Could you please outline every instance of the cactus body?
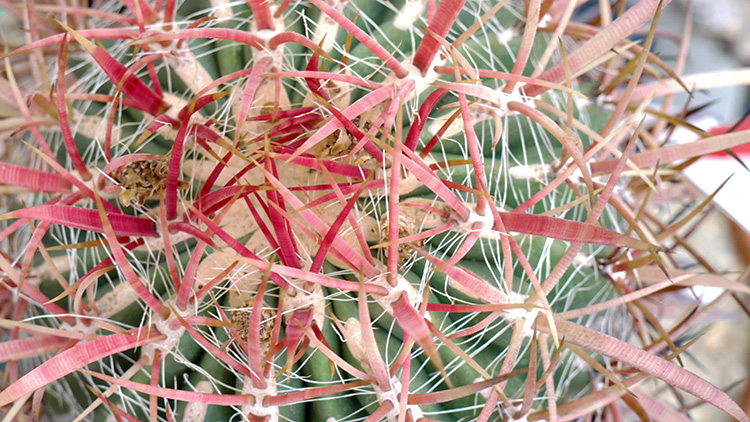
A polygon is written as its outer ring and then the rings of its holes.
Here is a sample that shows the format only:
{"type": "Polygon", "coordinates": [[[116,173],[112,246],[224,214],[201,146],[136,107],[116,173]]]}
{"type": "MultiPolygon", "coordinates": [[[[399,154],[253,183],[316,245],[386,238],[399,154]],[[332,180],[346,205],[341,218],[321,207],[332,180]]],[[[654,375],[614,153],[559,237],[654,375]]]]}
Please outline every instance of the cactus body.
{"type": "MultiPolygon", "coordinates": [[[[618,309],[567,320],[558,316],[626,293],[611,274],[641,265],[657,268],[662,239],[630,232],[629,201],[644,184],[618,182],[637,138],[635,114],[589,100],[602,93],[620,92],[612,76],[627,66],[619,56],[602,62],[609,73],[597,74],[586,67],[611,49],[631,58],[638,72],[657,59],[609,31],[567,21],[570,12],[556,2],[516,2],[452,1],[227,1],[151,2],[142,0],[95,5],[101,16],[81,16],[71,7],[58,16],[62,23],[31,34],[36,43],[11,58],[17,67],[44,51],[56,51],[57,60],[50,59],[52,82],[39,79],[26,119],[58,118],[58,123],[28,137],[46,159],[38,180],[25,184],[4,169],[4,181],[36,191],[26,208],[11,211],[6,218],[32,222],[31,230],[15,228],[28,242],[2,261],[7,290],[23,292],[14,317],[40,315],[34,324],[54,329],[22,338],[56,341],[39,352],[53,356],[41,364],[30,347],[14,359],[39,365],[22,365],[0,395],[0,406],[38,396],[48,412],[79,414],[94,420],[318,421],[539,420],[584,398],[636,381],[618,373],[615,361],[659,378],[655,363],[642,366],[586,339],[596,329],[626,340],[634,320],[618,309]],[[66,343],[62,331],[77,333],[66,343]]],[[[660,4],[644,0],[614,27],[632,34],[660,4]]],[[[716,388],[677,386],[739,417],[735,405],[716,388]]],[[[667,373],[688,373],[664,359],[654,357],[667,373]]],[[[11,332],[6,348],[20,343],[18,331],[11,332]]]]}

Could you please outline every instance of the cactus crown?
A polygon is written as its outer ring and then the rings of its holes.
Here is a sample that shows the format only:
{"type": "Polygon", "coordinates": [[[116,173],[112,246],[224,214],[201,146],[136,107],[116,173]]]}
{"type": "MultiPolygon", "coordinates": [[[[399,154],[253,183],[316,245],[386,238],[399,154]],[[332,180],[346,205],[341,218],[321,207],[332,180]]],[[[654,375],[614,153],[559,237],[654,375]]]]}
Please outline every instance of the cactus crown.
{"type": "MultiPolygon", "coordinates": [[[[643,225],[639,203],[680,160],[740,143],[736,136],[709,138],[704,147],[679,150],[656,143],[670,119],[641,125],[651,94],[644,76],[680,80],[650,49],[656,32],[648,23],[666,2],[643,0],[599,26],[574,20],[576,2],[446,0],[174,1],[125,0],[81,8],[30,2],[17,11],[27,18],[29,43],[6,55],[5,85],[14,98],[1,105],[16,110],[3,119],[16,131],[8,142],[28,141],[29,165],[2,164],[0,181],[23,188],[25,206],[7,211],[2,238],[13,252],[1,255],[3,312],[5,371],[0,403],[7,412],[60,412],[91,420],[272,421],[568,420],[603,408],[618,399],[641,415],[655,410],[653,402],[638,402],[633,390],[639,381],[651,375],[714,405],[741,420],[748,419],[725,393],[672,362],[689,320],[669,334],[639,300],[672,285],[686,287],[691,276],[666,252],[678,227],[690,223],[694,215],[656,234],[643,225]],[[625,38],[644,25],[650,29],[640,43],[625,38]]],[[[723,278],[726,289],[748,289],[723,278]]]]}

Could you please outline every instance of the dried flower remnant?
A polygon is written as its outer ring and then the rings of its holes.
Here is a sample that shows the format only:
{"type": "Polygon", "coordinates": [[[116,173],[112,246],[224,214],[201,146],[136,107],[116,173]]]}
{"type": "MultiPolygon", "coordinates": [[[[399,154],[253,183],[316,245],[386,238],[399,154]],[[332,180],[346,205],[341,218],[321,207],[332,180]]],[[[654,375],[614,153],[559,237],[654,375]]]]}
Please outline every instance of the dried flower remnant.
{"type": "MultiPolygon", "coordinates": [[[[166,182],[169,165],[169,156],[155,159],[135,161],[122,167],[113,177],[122,189],[118,196],[119,201],[122,206],[127,206],[136,205],[143,206],[147,199],[157,196],[166,188],[166,182]]],[[[190,185],[184,181],[178,181],[178,189],[187,189],[190,185]]]]}
{"type": "MultiPolygon", "coordinates": [[[[264,302],[262,307],[260,320],[259,335],[261,350],[264,354],[268,352],[275,322],[276,316],[276,310],[264,302]]],[[[245,307],[233,310],[231,314],[231,323],[237,331],[239,337],[243,344],[247,343],[248,339],[248,332],[252,311],[253,301],[246,303],[245,307]]]]}
{"type": "MultiPolygon", "coordinates": [[[[422,249],[425,245],[425,239],[423,238],[408,242],[400,242],[398,246],[398,266],[405,264],[411,258],[417,255],[416,249],[422,249]]],[[[414,219],[399,214],[398,233],[399,240],[422,232],[414,219]]],[[[389,219],[384,215],[379,224],[379,241],[381,244],[389,242],[389,219]]],[[[381,249],[386,246],[380,246],[381,249]]]]}

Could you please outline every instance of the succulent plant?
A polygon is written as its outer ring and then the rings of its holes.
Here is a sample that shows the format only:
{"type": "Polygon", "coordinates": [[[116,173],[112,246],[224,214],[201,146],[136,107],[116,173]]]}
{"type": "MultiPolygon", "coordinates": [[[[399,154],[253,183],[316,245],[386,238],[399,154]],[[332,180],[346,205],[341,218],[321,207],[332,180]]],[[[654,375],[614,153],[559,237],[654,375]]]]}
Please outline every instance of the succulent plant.
{"type": "Polygon", "coordinates": [[[72,1],[62,6],[30,0],[21,8],[7,6],[27,22],[26,43],[5,55],[4,144],[24,153],[26,164],[0,164],[0,182],[15,187],[6,199],[0,261],[0,359],[5,363],[0,405],[7,419],[22,414],[32,419],[190,421],[291,421],[569,420],[600,413],[618,420],[624,408],[643,418],[687,420],[687,409],[674,409],[638,385],[651,376],[747,422],[747,416],[726,393],[676,363],[698,324],[691,314],[667,327],[642,303],[643,297],[704,284],[749,293],[746,284],[690,267],[697,259],[673,259],[678,229],[691,225],[708,200],[677,222],[661,222],[643,205],[671,187],[682,161],[744,143],[743,133],[729,133],[678,146],[662,145],[669,128],[685,122],[653,107],[653,96],[670,96],[685,88],[678,75],[651,51],[660,9],[669,1],[645,0],[585,22],[574,1],[402,0],[95,1],[88,8],[72,1]]]}

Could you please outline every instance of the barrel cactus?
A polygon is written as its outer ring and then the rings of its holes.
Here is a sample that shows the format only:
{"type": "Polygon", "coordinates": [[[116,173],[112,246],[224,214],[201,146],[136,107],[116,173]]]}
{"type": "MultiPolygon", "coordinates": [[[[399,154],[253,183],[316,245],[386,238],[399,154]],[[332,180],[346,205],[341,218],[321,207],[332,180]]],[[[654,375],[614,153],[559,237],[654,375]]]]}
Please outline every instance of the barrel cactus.
{"type": "Polygon", "coordinates": [[[742,134],[730,133],[674,147],[661,143],[670,126],[685,123],[655,110],[650,100],[684,89],[678,76],[651,51],[659,12],[669,1],[644,0],[584,22],[575,1],[394,0],[95,1],[88,8],[72,1],[63,6],[30,0],[21,8],[7,6],[26,23],[25,44],[5,54],[3,117],[6,143],[26,156],[25,164],[8,161],[0,166],[0,182],[14,187],[4,206],[0,359],[5,363],[0,404],[6,417],[25,415],[33,420],[280,421],[570,420],[599,413],[688,418],[638,386],[650,376],[716,406],[740,421],[749,419],[728,395],[677,363],[695,323],[689,316],[668,327],[652,314],[641,299],[668,289],[675,293],[699,283],[748,292],[746,285],[692,268],[693,260],[672,258],[678,228],[692,224],[701,207],[678,222],[645,222],[645,205],[672,185],[663,179],[679,172],[681,161],[743,143],[742,134]]]}

